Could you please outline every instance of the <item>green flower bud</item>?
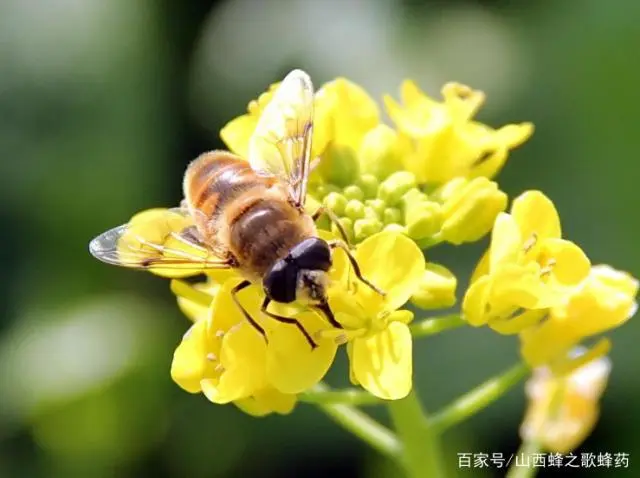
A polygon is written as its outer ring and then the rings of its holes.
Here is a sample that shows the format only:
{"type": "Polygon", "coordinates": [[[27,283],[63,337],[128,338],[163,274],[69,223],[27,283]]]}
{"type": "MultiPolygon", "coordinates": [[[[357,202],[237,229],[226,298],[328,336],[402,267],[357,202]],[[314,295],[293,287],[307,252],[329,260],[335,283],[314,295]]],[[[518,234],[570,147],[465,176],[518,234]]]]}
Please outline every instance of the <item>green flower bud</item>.
{"type": "Polygon", "coordinates": [[[383,181],[378,190],[378,197],[384,201],[389,206],[396,206],[400,201],[403,195],[416,186],[416,179],[413,173],[406,171],[398,171],[390,176],[384,181],[383,181]]]}
{"type": "Polygon", "coordinates": [[[404,221],[407,228],[408,234],[411,238],[417,240],[433,236],[440,231],[442,220],[441,206],[437,203],[429,200],[413,204],[404,209],[404,221]]]}
{"type": "Polygon", "coordinates": [[[365,205],[370,207],[375,210],[379,218],[383,216],[386,205],[384,201],[380,199],[368,199],[370,200],[365,200],[365,205]]]}
{"type": "Polygon", "coordinates": [[[403,222],[403,215],[400,209],[394,208],[385,208],[383,215],[383,220],[384,224],[399,224],[403,222]]]}
{"type": "Polygon", "coordinates": [[[365,217],[365,218],[379,220],[381,219],[379,214],[370,206],[365,205],[364,209],[365,217]]]}
{"type": "Polygon", "coordinates": [[[379,124],[368,132],[364,137],[358,154],[360,166],[362,172],[371,174],[380,179],[382,179],[403,168],[402,159],[405,154],[407,147],[406,140],[403,141],[396,131],[387,125],[379,124]]]}
{"type": "Polygon", "coordinates": [[[361,219],[365,217],[365,207],[363,203],[355,199],[350,199],[347,203],[344,210],[344,215],[354,220],[361,219]]]}
{"type": "Polygon", "coordinates": [[[456,178],[444,185],[439,193],[442,203],[442,212],[444,219],[442,227],[441,236],[444,240],[456,245],[461,243],[477,241],[491,230],[498,214],[506,209],[508,199],[506,194],[499,189],[497,183],[491,181],[484,177],[479,177],[474,179],[456,178]]]}
{"type": "MultiPolygon", "coordinates": [[[[354,222],[351,218],[346,217],[342,217],[337,219],[344,229],[350,242],[354,240],[354,228],[353,226],[354,222]]],[[[331,222],[331,231],[334,236],[341,238],[341,234],[335,223],[331,222]]]]}
{"type": "Polygon", "coordinates": [[[379,182],[375,175],[369,174],[363,174],[357,182],[356,184],[361,188],[364,193],[364,197],[369,199],[376,198],[377,192],[379,186],[379,182]]]}
{"type": "Polygon", "coordinates": [[[433,263],[427,263],[425,271],[419,284],[418,288],[411,298],[411,303],[423,309],[439,309],[452,307],[456,301],[456,295],[457,279],[453,273],[443,266],[433,263]]]}
{"type": "Polygon", "coordinates": [[[325,196],[323,200],[323,204],[327,207],[334,213],[339,216],[344,215],[346,206],[348,202],[347,198],[341,194],[337,192],[331,192],[325,196]]]}
{"type": "Polygon", "coordinates": [[[363,201],[365,195],[362,189],[355,185],[350,185],[345,187],[343,191],[344,196],[348,199],[355,199],[359,201],[363,201]]]}
{"type": "Polygon", "coordinates": [[[407,235],[408,235],[406,227],[399,224],[389,224],[384,226],[383,231],[388,231],[400,233],[407,235]]]}
{"type": "Polygon", "coordinates": [[[341,188],[338,187],[330,183],[321,183],[311,192],[317,199],[321,200],[331,192],[341,192],[341,188]]]}
{"type": "Polygon", "coordinates": [[[359,175],[359,166],[355,151],[350,146],[339,146],[333,143],[330,143],[322,154],[322,159],[317,169],[319,173],[326,181],[342,187],[355,183],[359,175]]]}
{"type": "Polygon", "coordinates": [[[376,233],[380,231],[383,225],[381,221],[374,219],[370,219],[366,218],[356,220],[354,224],[354,234],[356,242],[359,242],[376,233]]]}

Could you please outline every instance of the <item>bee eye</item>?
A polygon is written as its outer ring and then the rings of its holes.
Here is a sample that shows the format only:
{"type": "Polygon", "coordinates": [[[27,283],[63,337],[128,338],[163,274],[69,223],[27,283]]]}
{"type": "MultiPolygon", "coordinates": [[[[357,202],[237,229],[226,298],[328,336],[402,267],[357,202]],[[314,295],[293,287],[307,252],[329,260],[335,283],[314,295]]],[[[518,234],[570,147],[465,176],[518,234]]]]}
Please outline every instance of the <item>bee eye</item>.
{"type": "Polygon", "coordinates": [[[317,270],[328,271],[331,266],[331,254],[329,246],[326,241],[319,238],[309,238],[300,243],[291,250],[291,257],[300,269],[317,270]]]}
{"type": "Polygon", "coordinates": [[[268,273],[264,276],[263,283],[265,294],[271,299],[277,302],[286,303],[292,302],[296,299],[297,283],[299,267],[295,263],[282,260],[278,260],[268,273]]]}

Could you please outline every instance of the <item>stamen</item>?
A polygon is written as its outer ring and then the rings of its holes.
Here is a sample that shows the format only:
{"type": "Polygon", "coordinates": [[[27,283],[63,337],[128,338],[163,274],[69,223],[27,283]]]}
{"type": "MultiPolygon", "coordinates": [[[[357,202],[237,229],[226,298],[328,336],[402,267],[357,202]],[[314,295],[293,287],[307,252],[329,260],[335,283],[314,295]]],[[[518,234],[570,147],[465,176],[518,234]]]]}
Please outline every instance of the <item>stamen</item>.
{"type": "Polygon", "coordinates": [[[543,278],[547,277],[553,270],[553,269],[556,264],[556,260],[553,258],[547,262],[547,264],[541,269],[540,273],[540,277],[543,278]]]}
{"type": "Polygon", "coordinates": [[[217,360],[217,356],[213,353],[209,353],[206,355],[206,359],[211,362],[215,362],[217,360]]]}
{"type": "Polygon", "coordinates": [[[524,242],[523,247],[524,252],[527,253],[535,246],[538,240],[538,236],[535,232],[524,242]]]}
{"type": "Polygon", "coordinates": [[[214,370],[217,373],[223,373],[225,372],[225,368],[221,365],[223,364],[217,364],[214,370]]]}
{"type": "Polygon", "coordinates": [[[223,330],[220,329],[216,331],[214,335],[215,335],[215,337],[220,339],[224,337],[225,333],[223,330]]]}

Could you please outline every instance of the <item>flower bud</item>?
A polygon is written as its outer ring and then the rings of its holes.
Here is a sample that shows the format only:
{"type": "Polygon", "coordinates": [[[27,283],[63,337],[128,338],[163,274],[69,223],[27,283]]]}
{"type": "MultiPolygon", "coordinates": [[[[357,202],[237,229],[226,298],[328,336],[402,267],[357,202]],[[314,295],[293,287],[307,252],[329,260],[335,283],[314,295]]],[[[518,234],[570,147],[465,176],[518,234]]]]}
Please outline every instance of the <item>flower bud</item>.
{"type": "Polygon", "coordinates": [[[337,192],[331,192],[324,197],[323,204],[328,208],[335,214],[339,216],[344,215],[346,206],[348,202],[347,198],[343,195],[337,192]]]}
{"type": "Polygon", "coordinates": [[[427,263],[425,271],[419,284],[418,288],[411,298],[411,302],[418,307],[425,309],[438,309],[452,307],[456,301],[456,293],[457,279],[453,273],[443,266],[433,263],[427,263]]]}
{"type": "Polygon", "coordinates": [[[456,178],[445,184],[439,194],[442,201],[442,211],[444,219],[441,233],[444,240],[456,245],[466,242],[477,241],[490,231],[498,214],[506,209],[507,203],[507,195],[498,188],[498,184],[482,177],[470,180],[463,178],[456,178]]]}
{"type": "Polygon", "coordinates": [[[320,183],[315,189],[312,193],[315,197],[321,200],[331,192],[335,192],[342,193],[341,188],[330,183],[320,183]]]}
{"type": "Polygon", "coordinates": [[[381,218],[374,208],[370,206],[365,205],[364,208],[364,212],[365,218],[379,220],[381,220],[381,218]]]}
{"type": "Polygon", "coordinates": [[[360,166],[362,172],[371,174],[379,179],[383,179],[402,168],[402,158],[406,149],[406,145],[395,130],[384,124],[379,124],[372,129],[365,135],[358,154],[360,166]]]}
{"type": "Polygon", "coordinates": [[[440,231],[442,221],[441,206],[437,203],[428,199],[425,194],[416,189],[411,189],[402,197],[401,202],[404,215],[404,222],[410,237],[417,240],[433,236],[440,231]]]}
{"type": "Polygon", "coordinates": [[[384,201],[380,199],[369,199],[364,201],[365,205],[371,207],[376,212],[379,217],[383,216],[386,205],[384,201]]]}
{"type": "Polygon", "coordinates": [[[381,221],[374,219],[365,218],[356,220],[354,224],[354,235],[356,242],[360,242],[370,236],[380,231],[383,225],[381,221]]]}
{"type": "Polygon", "coordinates": [[[383,181],[378,190],[378,197],[384,201],[389,206],[396,206],[404,195],[410,190],[416,187],[416,179],[414,175],[407,171],[398,171],[383,181]]]}
{"type": "Polygon", "coordinates": [[[399,209],[395,208],[385,208],[384,212],[382,217],[384,224],[399,224],[403,222],[403,217],[402,213],[399,209]]]}
{"type": "Polygon", "coordinates": [[[364,193],[362,189],[356,185],[349,185],[344,188],[343,192],[344,196],[348,199],[354,199],[360,201],[364,200],[364,193]]]}
{"type": "Polygon", "coordinates": [[[355,199],[350,199],[347,203],[344,210],[344,215],[354,220],[361,219],[365,217],[365,207],[363,203],[355,199]]]}
{"type": "Polygon", "coordinates": [[[322,155],[322,159],[317,169],[319,173],[324,180],[339,186],[344,187],[355,183],[359,173],[359,166],[355,151],[350,147],[346,145],[340,145],[333,143],[329,143],[322,155]]]}
{"type": "Polygon", "coordinates": [[[383,231],[388,232],[392,232],[401,233],[407,235],[408,235],[407,228],[404,226],[400,224],[392,223],[394,224],[388,224],[384,226],[383,231]]]}
{"type": "Polygon", "coordinates": [[[369,174],[363,174],[360,178],[356,183],[364,193],[364,197],[368,199],[376,198],[377,192],[379,186],[379,182],[375,175],[369,174]]]}

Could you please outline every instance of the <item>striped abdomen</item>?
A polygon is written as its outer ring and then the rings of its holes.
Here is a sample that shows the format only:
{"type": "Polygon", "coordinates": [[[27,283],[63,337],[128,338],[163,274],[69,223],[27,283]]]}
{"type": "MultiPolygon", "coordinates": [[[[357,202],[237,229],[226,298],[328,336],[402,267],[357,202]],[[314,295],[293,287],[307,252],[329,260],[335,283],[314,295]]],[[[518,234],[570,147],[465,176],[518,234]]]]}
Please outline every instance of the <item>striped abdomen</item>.
{"type": "Polygon", "coordinates": [[[306,238],[315,235],[315,228],[311,219],[298,211],[287,199],[287,188],[275,178],[257,175],[247,162],[237,156],[225,151],[215,151],[202,155],[190,164],[185,175],[184,184],[184,193],[200,231],[213,249],[231,252],[249,278],[256,279],[264,275],[275,261],[287,255],[291,248],[306,238]]]}

